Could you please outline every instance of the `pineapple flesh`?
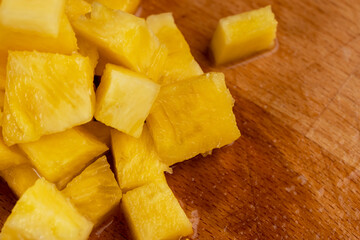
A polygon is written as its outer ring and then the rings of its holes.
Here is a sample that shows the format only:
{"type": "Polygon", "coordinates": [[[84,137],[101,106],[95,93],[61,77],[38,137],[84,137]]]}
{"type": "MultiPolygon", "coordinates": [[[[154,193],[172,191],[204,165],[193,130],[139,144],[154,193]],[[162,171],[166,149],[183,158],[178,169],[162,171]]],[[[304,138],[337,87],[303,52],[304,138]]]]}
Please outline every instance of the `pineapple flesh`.
{"type": "Polygon", "coordinates": [[[130,191],[123,195],[122,204],[122,208],[135,240],[148,240],[171,239],[179,239],[183,236],[187,236],[192,234],[192,225],[166,182],[164,175],[163,178],[156,181],[130,191]]]}
{"type": "Polygon", "coordinates": [[[75,20],[77,20],[81,15],[85,15],[87,13],[91,12],[91,4],[84,0],[66,0],[65,8],[65,12],[69,19],[72,24],[75,20]]]}
{"type": "Polygon", "coordinates": [[[78,53],[85,57],[89,57],[92,68],[95,70],[95,68],[98,62],[99,56],[99,54],[96,47],[84,39],[80,37],[77,37],[78,51],[78,53]]]}
{"type": "MultiPolygon", "coordinates": [[[[1,53],[1,49],[0,52],[0,90],[4,91],[6,82],[6,73],[7,57],[7,52],[1,53]]],[[[3,101],[2,99],[1,101],[3,101]]],[[[3,102],[2,103],[3,105],[3,102]]],[[[3,109],[3,106],[2,107],[3,109]]]]}
{"type": "Polygon", "coordinates": [[[162,77],[160,79],[158,82],[163,85],[186,79],[192,77],[202,75],[203,71],[199,65],[195,60],[191,53],[190,48],[182,34],[175,24],[174,19],[171,13],[162,13],[164,14],[153,15],[149,16],[146,21],[151,30],[153,31],[160,41],[163,44],[167,47],[168,51],[168,56],[165,63],[162,77]]]}
{"type": "Polygon", "coordinates": [[[88,40],[97,46],[100,54],[111,61],[111,63],[124,66],[134,71],[142,73],[146,75],[153,80],[157,81],[161,75],[162,69],[166,59],[167,53],[167,48],[160,44],[157,38],[148,27],[144,19],[140,18],[128,13],[111,9],[104,6],[99,3],[93,2],[91,14],[81,16],[73,23],[76,33],[88,40]]]}
{"type": "Polygon", "coordinates": [[[95,97],[93,85],[93,70],[88,58],[77,55],[69,56],[49,53],[29,52],[15,52],[9,52],[7,71],[7,81],[5,89],[5,96],[3,126],[3,134],[5,143],[10,145],[38,140],[42,135],[60,132],[70,128],[90,121],[93,117],[95,101],[95,97]]]}
{"type": "Polygon", "coordinates": [[[216,29],[210,45],[211,51],[216,65],[229,63],[249,56],[255,53],[272,48],[275,43],[277,22],[270,6],[268,6],[263,8],[228,17],[221,19],[216,29]]]}
{"type": "Polygon", "coordinates": [[[96,103],[95,118],[99,121],[118,130],[126,133],[132,136],[136,137],[140,136],[143,128],[144,122],[149,113],[152,106],[160,90],[160,85],[153,82],[144,76],[140,74],[124,68],[110,64],[107,64],[99,86],[96,92],[96,103]]]}
{"type": "Polygon", "coordinates": [[[83,125],[79,126],[79,128],[83,128],[83,129],[91,134],[95,137],[100,141],[105,144],[110,148],[111,146],[111,133],[110,135],[111,128],[100,122],[96,121],[91,121],[83,125]]]}
{"type": "Polygon", "coordinates": [[[140,0],[86,0],[91,3],[95,1],[100,3],[110,8],[123,11],[129,13],[134,14],[137,9],[140,3],[140,0]]]}
{"type": "Polygon", "coordinates": [[[12,211],[12,212],[4,224],[0,234],[0,239],[13,240],[23,239],[30,240],[50,239],[55,240],[87,240],[93,227],[93,224],[80,214],[71,203],[63,194],[56,189],[55,185],[52,184],[43,179],[38,179],[36,183],[25,192],[18,201],[12,211]]]}
{"type": "Polygon", "coordinates": [[[108,150],[108,147],[103,143],[99,141],[93,136],[82,129],[74,128],[63,132],[44,136],[39,140],[35,142],[19,144],[19,146],[26,154],[39,173],[49,181],[56,184],[60,190],[74,177],[78,174],[94,159],[108,150]]]}
{"type": "Polygon", "coordinates": [[[0,126],[2,126],[3,116],[4,107],[5,91],[1,90],[0,91],[0,126]]]}
{"type": "Polygon", "coordinates": [[[64,13],[65,0],[18,0],[2,0],[0,7],[0,21],[2,25],[14,31],[18,32],[22,32],[35,34],[41,36],[58,37],[59,32],[61,17],[64,13]]]}
{"type": "Polygon", "coordinates": [[[165,171],[169,171],[169,169],[161,160],[157,153],[151,136],[148,129],[145,124],[142,134],[139,138],[135,138],[120,132],[114,129],[111,131],[112,145],[112,150],[114,158],[117,178],[120,186],[123,191],[127,191],[151,182],[163,176],[165,171]]]}
{"type": "Polygon", "coordinates": [[[2,135],[0,132],[0,171],[4,170],[13,166],[19,165],[28,162],[28,160],[21,151],[16,145],[10,147],[5,144],[2,137],[2,135]]]}
{"type": "Polygon", "coordinates": [[[224,74],[220,73],[208,73],[201,76],[163,86],[147,120],[147,123],[155,143],[156,148],[163,161],[169,165],[189,159],[199,154],[208,152],[215,148],[219,148],[235,141],[240,135],[232,109],[234,101],[225,83],[224,74]]]}
{"type": "Polygon", "coordinates": [[[66,196],[71,200],[74,205],[82,215],[88,218],[96,226],[103,222],[106,218],[118,205],[122,196],[122,193],[120,189],[108,162],[105,156],[103,156],[90,165],[78,176],[71,181],[62,192],[66,196]]]}
{"type": "Polygon", "coordinates": [[[34,185],[34,184],[40,177],[38,173],[36,171],[31,165],[32,164],[24,163],[26,164],[18,165],[14,166],[1,171],[0,172],[0,176],[6,181],[8,185],[16,195],[20,198],[27,189],[34,185]]]}

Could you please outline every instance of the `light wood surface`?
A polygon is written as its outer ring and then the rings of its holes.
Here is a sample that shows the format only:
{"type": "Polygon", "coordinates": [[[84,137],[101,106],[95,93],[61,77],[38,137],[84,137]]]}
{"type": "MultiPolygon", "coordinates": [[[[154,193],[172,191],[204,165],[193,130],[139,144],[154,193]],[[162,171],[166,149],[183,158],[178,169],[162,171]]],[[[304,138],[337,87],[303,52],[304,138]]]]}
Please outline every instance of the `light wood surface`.
{"type": "MultiPolygon", "coordinates": [[[[360,157],[360,2],[356,0],[305,0],[297,1],[273,0],[143,0],[141,16],[164,12],[173,12],[175,20],[191,47],[193,54],[205,71],[221,71],[225,73],[228,86],[236,101],[234,109],[242,137],[232,145],[215,151],[212,156],[195,158],[175,166],[173,174],[167,176],[169,184],[196,228],[192,239],[360,239],[360,171],[358,167],[360,157]],[[278,21],[278,49],[272,53],[229,67],[213,67],[208,59],[208,46],[218,20],[223,17],[262,7],[271,4],[278,21]]],[[[93,233],[90,239],[131,239],[123,216],[119,211],[100,235],[101,229],[93,233]]],[[[16,200],[4,182],[0,182],[0,222],[4,222],[16,200]]]]}

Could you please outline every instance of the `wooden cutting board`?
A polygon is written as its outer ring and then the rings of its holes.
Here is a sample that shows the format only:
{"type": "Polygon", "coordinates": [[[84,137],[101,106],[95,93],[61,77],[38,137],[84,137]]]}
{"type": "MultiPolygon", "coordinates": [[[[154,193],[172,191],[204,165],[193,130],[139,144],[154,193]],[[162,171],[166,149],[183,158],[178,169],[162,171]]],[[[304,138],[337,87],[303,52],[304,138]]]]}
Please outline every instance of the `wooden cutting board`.
{"type": "MultiPolygon", "coordinates": [[[[234,109],[242,137],[232,145],[215,151],[212,156],[195,158],[175,166],[173,174],[167,176],[168,182],[193,224],[195,230],[192,239],[360,239],[360,171],[358,165],[360,158],[360,2],[356,0],[304,0],[300,1],[268,0],[144,0],[141,7],[141,16],[164,12],[173,12],[176,22],[188,41],[194,55],[205,71],[221,71],[225,73],[228,86],[236,101],[234,109]],[[229,67],[213,67],[208,59],[208,46],[218,20],[223,17],[262,7],[271,4],[278,21],[278,46],[276,50],[252,60],[229,67]]],[[[92,234],[91,239],[131,239],[126,223],[119,209],[117,215],[92,234]]],[[[4,222],[16,200],[4,181],[0,185],[0,223],[4,222]]]]}

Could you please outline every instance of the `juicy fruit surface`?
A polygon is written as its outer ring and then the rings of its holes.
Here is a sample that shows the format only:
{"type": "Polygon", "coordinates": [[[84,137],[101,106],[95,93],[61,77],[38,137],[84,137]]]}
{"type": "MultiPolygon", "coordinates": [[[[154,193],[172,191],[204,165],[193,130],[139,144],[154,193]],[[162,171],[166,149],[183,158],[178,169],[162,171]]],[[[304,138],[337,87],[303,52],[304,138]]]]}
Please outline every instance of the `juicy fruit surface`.
{"type": "Polygon", "coordinates": [[[21,197],[26,190],[32,186],[33,186],[36,181],[40,178],[38,174],[34,168],[28,163],[24,163],[26,164],[18,165],[14,166],[6,169],[0,172],[1,177],[6,181],[8,185],[12,190],[18,197],[21,197]]]}
{"type": "Polygon", "coordinates": [[[103,156],[90,165],[78,176],[71,181],[62,192],[69,198],[81,214],[86,217],[96,225],[102,222],[111,211],[119,204],[122,194],[120,189],[116,181],[113,173],[110,169],[110,166],[105,156],[103,156]]]}
{"type": "Polygon", "coordinates": [[[79,54],[80,54],[85,57],[89,57],[92,68],[95,69],[96,66],[98,62],[99,56],[99,54],[96,47],[87,41],[80,37],[77,37],[78,49],[79,54]]]}
{"type": "Polygon", "coordinates": [[[140,136],[143,128],[144,122],[149,113],[152,106],[158,94],[160,89],[159,85],[151,81],[144,76],[121,67],[110,64],[107,64],[99,86],[96,93],[96,103],[95,118],[105,124],[130,135],[136,137],[140,136]]]}
{"type": "Polygon", "coordinates": [[[154,182],[132,190],[123,195],[122,208],[129,224],[135,239],[140,240],[178,239],[182,236],[186,236],[192,234],[192,226],[183,210],[167,184],[164,175],[163,178],[154,182]]]}
{"type": "Polygon", "coordinates": [[[19,31],[23,32],[34,33],[38,35],[45,36],[57,37],[59,32],[60,20],[64,12],[64,0],[30,0],[2,0],[0,7],[0,22],[5,26],[15,31],[19,31]]]}
{"type": "Polygon", "coordinates": [[[260,51],[272,48],[274,46],[276,35],[277,22],[270,6],[268,6],[263,8],[240,14],[221,19],[212,39],[211,46],[212,53],[216,64],[222,64],[231,62],[248,56],[260,51]]]}
{"type": "Polygon", "coordinates": [[[186,41],[182,34],[175,24],[174,19],[171,13],[162,13],[164,14],[153,15],[149,16],[146,20],[148,25],[158,38],[160,42],[166,46],[168,50],[168,55],[164,67],[163,74],[161,78],[158,82],[163,85],[164,85],[185,79],[203,74],[203,72],[201,68],[192,55],[189,46],[186,41]]]}
{"type": "Polygon", "coordinates": [[[87,13],[91,12],[91,4],[84,0],[67,0],[66,3],[65,8],[65,12],[71,22],[72,22],[78,19],[81,15],[85,15],[87,13]]]}
{"type": "Polygon", "coordinates": [[[39,179],[33,186],[26,191],[18,201],[13,209],[11,214],[6,221],[3,227],[0,235],[0,239],[13,240],[21,239],[32,240],[46,239],[67,240],[83,240],[87,239],[94,225],[84,217],[80,215],[68,199],[67,199],[58,191],[54,185],[47,182],[43,179],[39,179]]]}
{"type": "MultiPolygon", "coordinates": [[[[137,10],[139,3],[140,5],[140,0],[96,0],[96,2],[98,2],[110,8],[125,11],[123,12],[133,13],[137,10]]],[[[95,1],[93,0],[86,0],[91,3],[95,1]]]]}
{"type": "Polygon", "coordinates": [[[80,16],[73,24],[77,33],[97,46],[101,56],[103,56],[111,61],[112,63],[124,66],[134,71],[143,73],[155,81],[156,81],[166,58],[165,49],[161,47],[159,41],[156,37],[149,29],[144,19],[135,16],[121,11],[116,11],[106,7],[98,3],[93,3],[90,16],[80,16]],[[155,68],[160,70],[154,71],[155,68]]]}
{"type": "Polygon", "coordinates": [[[209,73],[198,77],[163,86],[147,120],[148,125],[160,157],[169,165],[191,158],[201,153],[205,153],[215,148],[219,148],[235,141],[240,135],[232,109],[234,103],[231,95],[225,84],[223,73],[209,73]]]}
{"type": "Polygon", "coordinates": [[[16,165],[22,164],[28,162],[28,160],[20,150],[17,146],[12,146],[10,147],[5,144],[2,139],[2,135],[0,132],[0,171],[16,165]]]}
{"type": "Polygon", "coordinates": [[[84,130],[88,132],[94,136],[100,141],[104,143],[110,148],[111,144],[111,137],[110,132],[111,128],[107,126],[100,122],[96,121],[91,121],[83,125],[79,126],[79,128],[83,128],[84,130]]]}
{"type": "Polygon", "coordinates": [[[73,128],[63,132],[44,136],[39,140],[35,142],[19,144],[19,146],[26,154],[39,173],[49,181],[57,184],[58,188],[61,189],[75,176],[83,170],[92,160],[108,150],[108,147],[103,143],[94,138],[92,135],[82,130],[73,128]]]}
{"type": "Polygon", "coordinates": [[[9,52],[9,56],[7,70],[7,82],[5,90],[5,97],[3,127],[3,134],[5,142],[10,145],[15,143],[28,142],[38,140],[42,135],[59,132],[80,124],[85,123],[91,120],[94,112],[95,96],[93,86],[93,70],[90,65],[89,59],[78,55],[68,56],[57,54],[30,52],[9,52]]]}
{"type": "Polygon", "coordinates": [[[127,191],[151,182],[163,176],[165,171],[169,171],[169,169],[161,160],[157,153],[151,136],[148,129],[145,124],[142,134],[139,139],[129,136],[114,129],[111,131],[112,145],[112,150],[115,162],[117,178],[120,186],[123,191],[127,191]]]}

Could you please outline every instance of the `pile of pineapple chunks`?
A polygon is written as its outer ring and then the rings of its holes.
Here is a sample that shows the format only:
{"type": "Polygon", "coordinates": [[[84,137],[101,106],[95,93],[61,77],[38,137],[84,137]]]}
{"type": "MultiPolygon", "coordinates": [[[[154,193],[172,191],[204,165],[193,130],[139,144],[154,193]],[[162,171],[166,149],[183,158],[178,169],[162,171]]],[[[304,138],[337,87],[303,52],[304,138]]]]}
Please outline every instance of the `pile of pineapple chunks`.
{"type": "MultiPolygon", "coordinates": [[[[166,182],[164,172],[171,172],[171,165],[234,142],[240,135],[232,109],[234,101],[227,88],[222,73],[204,73],[193,57],[183,36],[175,24],[171,13],[148,16],[146,20],[132,15],[139,4],[139,0],[52,0],[2,0],[0,7],[0,100],[1,107],[0,173],[19,199],[2,228],[0,239],[49,239],[80,240],[88,238],[93,228],[102,223],[120,204],[135,239],[144,240],[175,239],[192,234],[192,226],[166,182]],[[105,154],[111,148],[114,163],[114,175],[105,154]],[[102,77],[95,94],[94,74],[102,77]]],[[[215,50],[219,56],[230,49],[215,50]]]]}

